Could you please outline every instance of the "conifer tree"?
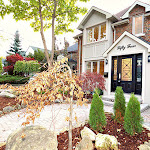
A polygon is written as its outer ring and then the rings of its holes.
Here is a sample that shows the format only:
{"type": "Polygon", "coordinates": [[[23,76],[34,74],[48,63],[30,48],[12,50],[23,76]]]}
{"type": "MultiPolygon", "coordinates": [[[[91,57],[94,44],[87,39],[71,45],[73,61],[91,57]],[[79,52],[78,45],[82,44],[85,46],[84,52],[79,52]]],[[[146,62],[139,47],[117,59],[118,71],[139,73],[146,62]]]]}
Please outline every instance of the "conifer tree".
{"type": "Polygon", "coordinates": [[[117,122],[122,122],[123,120],[123,118],[125,114],[125,108],[126,110],[125,102],[124,91],[123,93],[122,87],[117,86],[119,87],[116,88],[115,95],[115,100],[113,108],[114,110],[115,120],[119,121],[117,122]]]}
{"type": "Polygon", "coordinates": [[[7,53],[11,55],[12,54],[18,54],[23,56],[26,54],[24,53],[26,52],[22,51],[20,37],[18,29],[15,33],[14,38],[14,42],[11,47],[10,50],[9,49],[7,53]]]}
{"type": "Polygon", "coordinates": [[[127,133],[131,135],[135,135],[133,134],[138,133],[142,132],[142,128],[143,118],[141,117],[140,104],[140,103],[137,98],[134,94],[132,94],[129,101],[125,112],[124,121],[124,128],[127,133]]]}
{"type": "Polygon", "coordinates": [[[99,94],[97,89],[96,89],[94,94],[93,97],[90,110],[89,119],[90,126],[94,129],[100,131],[102,131],[102,129],[106,124],[106,117],[104,111],[104,105],[102,101],[101,97],[99,97],[99,94]]]}

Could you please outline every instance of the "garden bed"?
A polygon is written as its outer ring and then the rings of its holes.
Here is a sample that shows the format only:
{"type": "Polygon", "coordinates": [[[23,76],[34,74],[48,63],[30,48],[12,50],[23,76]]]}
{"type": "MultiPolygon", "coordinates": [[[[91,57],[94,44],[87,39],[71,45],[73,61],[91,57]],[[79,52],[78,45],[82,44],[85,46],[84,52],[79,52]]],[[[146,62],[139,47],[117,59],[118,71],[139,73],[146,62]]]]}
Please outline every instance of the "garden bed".
{"type": "MultiPolygon", "coordinates": [[[[112,118],[111,114],[106,114],[107,120],[107,126],[104,128],[102,129],[105,130],[101,133],[106,134],[112,135],[116,137],[119,143],[119,147],[118,145],[119,150],[138,150],[138,146],[140,146],[140,145],[145,143],[143,142],[150,140],[150,137],[148,137],[148,133],[150,133],[150,131],[145,128],[144,127],[142,133],[138,134],[134,135],[136,136],[131,136],[127,134],[123,128],[123,125],[115,122],[112,118]],[[119,131],[117,131],[117,129],[122,129],[119,131]]],[[[68,135],[68,131],[64,131],[66,132],[61,133],[57,136],[58,144],[58,150],[67,150],[68,148],[68,140],[69,142],[68,135]]],[[[73,132],[73,140],[72,138],[73,146],[73,150],[74,150],[76,146],[81,140],[80,131],[85,127],[83,126],[73,129],[72,134],[73,132]]],[[[5,145],[2,147],[0,147],[0,150],[5,150],[5,145]]],[[[84,125],[88,127],[90,128],[89,124],[84,125]]],[[[97,133],[99,132],[95,131],[93,132],[97,133]]],[[[96,149],[97,148],[93,149],[96,150],[96,149]]],[[[94,146],[94,143],[93,144],[94,146]]]]}

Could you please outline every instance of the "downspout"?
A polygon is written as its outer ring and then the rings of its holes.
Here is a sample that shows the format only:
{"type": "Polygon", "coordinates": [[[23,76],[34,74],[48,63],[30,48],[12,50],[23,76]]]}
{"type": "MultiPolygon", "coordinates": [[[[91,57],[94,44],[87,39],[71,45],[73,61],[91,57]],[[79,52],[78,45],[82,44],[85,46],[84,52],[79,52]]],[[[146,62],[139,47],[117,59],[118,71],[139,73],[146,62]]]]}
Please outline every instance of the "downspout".
{"type": "Polygon", "coordinates": [[[112,25],[112,27],[114,31],[114,40],[113,40],[115,43],[116,35],[116,30],[114,25],[112,25]]]}
{"type": "Polygon", "coordinates": [[[81,52],[81,42],[79,37],[78,36],[79,45],[79,76],[80,74],[80,67],[81,69],[80,64],[80,60],[81,56],[80,55],[81,55],[80,50],[81,52]]]}

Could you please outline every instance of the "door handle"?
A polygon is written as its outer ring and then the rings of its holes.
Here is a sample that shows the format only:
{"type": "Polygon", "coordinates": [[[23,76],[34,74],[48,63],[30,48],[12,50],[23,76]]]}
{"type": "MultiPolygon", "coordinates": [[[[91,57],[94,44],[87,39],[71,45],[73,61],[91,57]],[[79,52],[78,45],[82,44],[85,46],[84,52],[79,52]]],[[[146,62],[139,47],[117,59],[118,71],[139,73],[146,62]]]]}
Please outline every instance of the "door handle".
{"type": "Polygon", "coordinates": [[[121,80],[121,73],[119,73],[119,80],[121,80]]]}

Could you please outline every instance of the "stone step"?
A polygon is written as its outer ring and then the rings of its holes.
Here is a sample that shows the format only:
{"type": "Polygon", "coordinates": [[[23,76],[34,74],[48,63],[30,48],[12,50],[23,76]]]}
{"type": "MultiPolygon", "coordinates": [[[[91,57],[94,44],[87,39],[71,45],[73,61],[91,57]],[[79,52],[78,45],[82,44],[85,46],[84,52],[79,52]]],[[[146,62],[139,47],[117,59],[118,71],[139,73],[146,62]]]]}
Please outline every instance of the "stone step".
{"type": "MultiPolygon", "coordinates": [[[[149,108],[150,106],[147,104],[144,103],[140,105],[141,112],[143,112],[149,108]]],[[[108,106],[112,106],[113,108],[114,102],[105,100],[102,100],[104,104],[104,105],[108,106]]]]}

